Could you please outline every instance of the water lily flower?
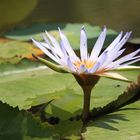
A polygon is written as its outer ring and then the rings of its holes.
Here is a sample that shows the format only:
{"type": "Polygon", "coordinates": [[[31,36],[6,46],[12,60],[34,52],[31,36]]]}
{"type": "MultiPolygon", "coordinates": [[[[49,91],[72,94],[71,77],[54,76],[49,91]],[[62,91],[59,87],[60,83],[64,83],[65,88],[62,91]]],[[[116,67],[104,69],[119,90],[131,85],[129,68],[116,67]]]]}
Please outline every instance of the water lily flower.
{"type": "Polygon", "coordinates": [[[59,30],[60,37],[60,41],[58,41],[51,35],[46,31],[46,33],[43,37],[45,42],[40,42],[33,39],[32,39],[35,45],[39,48],[51,59],[56,63],[53,63],[40,57],[36,56],[35,57],[44,63],[50,68],[58,72],[61,72],[72,73],[82,88],[84,92],[85,97],[84,98],[83,120],[87,119],[89,116],[89,101],[87,101],[91,99],[84,99],[86,98],[90,98],[90,94],[93,87],[98,81],[100,77],[105,77],[114,79],[118,80],[129,81],[128,79],[116,72],[118,71],[125,70],[129,70],[140,69],[140,67],[138,66],[130,66],[130,64],[140,61],[140,55],[138,55],[140,51],[140,49],[137,50],[131,53],[124,56],[120,57],[123,53],[125,50],[125,48],[122,48],[123,46],[128,40],[132,32],[128,32],[123,35],[123,32],[120,32],[113,42],[102,52],[101,52],[104,44],[107,32],[107,30],[105,26],[100,34],[92,50],[89,54],[88,50],[87,41],[87,37],[86,32],[84,26],[81,28],[80,39],[80,57],[78,57],[72,48],[67,38],[63,32],[58,28],[59,30]]]}

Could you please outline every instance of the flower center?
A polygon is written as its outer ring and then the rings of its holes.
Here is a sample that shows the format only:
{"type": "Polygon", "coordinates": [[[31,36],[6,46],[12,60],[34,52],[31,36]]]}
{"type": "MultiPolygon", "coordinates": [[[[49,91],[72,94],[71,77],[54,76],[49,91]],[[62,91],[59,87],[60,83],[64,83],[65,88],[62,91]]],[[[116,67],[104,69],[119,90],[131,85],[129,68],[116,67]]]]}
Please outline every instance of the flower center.
{"type": "Polygon", "coordinates": [[[77,61],[73,62],[74,65],[79,68],[82,64],[83,65],[87,68],[88,68],[88,69],[93,67],[96,62],[95,61],[91,61],[86,60],[82,61],[77,61]]]}

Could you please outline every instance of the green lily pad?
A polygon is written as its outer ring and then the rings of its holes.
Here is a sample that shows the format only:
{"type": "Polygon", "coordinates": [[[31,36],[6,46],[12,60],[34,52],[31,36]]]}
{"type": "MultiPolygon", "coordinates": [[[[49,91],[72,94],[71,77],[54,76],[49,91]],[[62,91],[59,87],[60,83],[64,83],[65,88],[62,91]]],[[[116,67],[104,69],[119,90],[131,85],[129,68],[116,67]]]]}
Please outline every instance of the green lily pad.
{"type": "MultiPolygon", "coordinates": [[[[55,116],[59,117],[63,120],[69,119],[71,117],[76,115],[80,115],[82,109],[83,95],[81,88],[80,88],[76,82],[74,82],[66,92],[67,92],[64,96],[51,102],[47,107],[46,110],[47,115],[51,116],[55,116]]],[[[92,92],[91,103],[91,108],[96,107],[102,107],[106,105],[108,103],[115,99],[121,94],[123,93],[123,92],[129,84],[129,83],[122,82],[114,80],[107,79],[105,78],[101,78],[101,79],[97,85],[95,87],[92,92]],[[106,88],[107,87],[109,88],[106,88]]],[[[121,74],[134,81],[137,80],[137,74],[138,76],[140,72],[138,71],[129,72],[131,71],[127,72],[121,72],[121,74]]]]}
{"type": "MultiPolygon", "coordinates": [[[[127,108],[119,112],[108,115],[100,119],[90,123],[85,130],[81,136],[82,123],[78,119],[70,120],[70,118],[80,114],[82,109],[82,101],[83,97],[81,89],[73,77],[69,74],[59,74],[47,68],[48,69],[32,69],[31,71],[27,71],[6,75],[1,75],[0,90],[0,101],[5,102],[11,106],[16,107],[16,106],[21,110],[29,109],[32,105],[33,106],[48,102],[53,99],[53,100],[45,109],[47,117],[52,116],[58,117],[60,119],[59,123],[50,128],[47,123],[39,122],[40,120],[30,117],[27,119],[25,114],[20,114],[18,109],[16,109],[17,114],[13,112],[13,121],[7,125],[7,124],[11,119],[10,114],[8,115],[6,114],[13,110],[12,108],[5,113],[2,110],[1,113],[5,115],[1,115],[0,120],[1,126],[4,128],[1,128],[3,134],[2,138],[6,137],[9,138],[10,133],[15,134],[12,139],[16,139],[19,135],[19,140],[20,140],[22,136],[25,140],[39,140],[50,139],[55,140],[60,139],[79,139],[82,137],[88,139],[92,139],[96,132],[96,136],[99,132],[101,136],[95,137],[95,140],[101,137],[106,136],[112,135],[116,135],[119,129],[122,130],[122,134],[118,135],[118,138],[125,137],[129,136],[131,138],[139,135],[139,123],[138,119],[139,115],[138,111],[139,105],[139,101],[134,104],[127,106],[129,108],[127,111],[127,108]],[[130,125],[137,128],[132,131],[129,125],[130,125]],[[18,128],[17,131],[10,131],[14,127],[18,128]],[[129,129],[131,132],[128,136],[129,129]],[[118,124],[112,122],[117,121],[118,124]],[[10,126],[8,130],[6,126],[10,126]],[[1,120],[2,118],[6,121],[1,120]],[[128,125],[124,127],[123,125],[128,125]],[[7,115],[7,119],[5,116],[7,115]],[[133,118],[137,118],[136,120],[133,118]],[[107,129],[103,127],[109,128],[107,129]]],[[[102,77],[101,79],[93,91],[91,101],[91,108],[99,106],[103,106],[109,102],[113,100],[122,93],[128,84],[123,82],[107,79],[102,77]]],[[[135,81],[139,71],[127,72],[122,72],[125,76],[131,80],[135,81]]],[[[6,111],[5,106],[4,109],[0,109],[6,111]]]]}
{"type": "MultiPolygon", "coordinates": [[[[64,31],[70,41],[72,47],[76,50],[80,49],[79,48],[79,44],[80,32],[82,26],[84,25],[87,31],[88,39],[89,48],[92,48],[95,42],[101,31],[101,28],[98,26],[93,26],[86,23],[84,24],[71,24],[67,23],[69,24],[34,24],[30,26],[20,27],[12,31],[7,32],[4,36],[9,39],[11,39],[23,41],[27,41],[31,40],[32,36],[35,39],[39,40],[37,41],[41,41],[43,40],[42,36],[42,32],[43,34],[45,30],[49,31],[50,33],[57,37],[59,36],[58,29],[59,26],[63,32],[64,31]]],[[[109,29],[107,35],[106,43],[105,46],[109,44],[114,38],[115,37],[117,32],[116,32],[113,30],[109,29]]]]}
{"type": "Polygon", "coordinates": [[[6,75],[2,76],[1,74],[0,93],[1,95],[0,100],[3,102],[5,102],[14,107],[17,106],[21,109],[28,109],[33,105],[43,103],[58,97],[65,93],[66,87],[70,84],[64,84],[65,79],[69,80],[69,83],[72,80],[74,80],[69,77],[69,75],[63,75],[56,73],[53,71],[49,69],[46,69],[42,70],[42,66],[41,68],[24,71],[16,73],[6,75]],[[39,101],[35,104],[33,103],[37,101],[32,99],[36,99],[39,101]],[[42,97],[41,99],[38,97],[36,96],[40,96],[42,97]],[[15,97],[16,95],[16,99],[15,97]]]}
{"type": "Polygon", "coordinates": [[[117,112],[109,114],[98,119],[93,122],[90,122],[86,129],[85,133],[83,133],[83,136],[88,140],[98,140],[102,139],[113,140],[118,140],[116,139],[122,140],[126,139],[127,140],[138,140],[140,137],[140,123],[139,119],[140,111],[140,102],[139,102],[132,104],[117,112]]]}
{"type": "Polygon", "coordinates": [[[1,42],[0,45],[0,64],[7,63],[16,64],[18,63],[24,58],[32,59],[32,55],[30,54],[34,53],[39,55],[43,53],[39,50],[34,48],[32,44],[23,42],[15,41],[9,41],[7,42],[1,42]]]}
{"type": "Polygon", "coordinates": [[[1,109],[0,116],[0,133],[1,131],[0,138],[2,140],[39,140],[43,140],[44,137],[45,139],[46,140],[53,140],[54,136],[56,138],[60,136],[54,131],[54,127],[45,122],[45,124],[41,123],[39,119],[24,111],[20,111],[16,108],[9,107],[7,104],[2,104],[0,101],[0,111],[1,109]]]}
{"type": "MultiPolygon", "coordinates": [[[[31,106],[40,104],[59,97],[60,96],[70,93],[76,94],[82,96],[82,92],[79,86],[76,82],[72,75],[68,74],[60,74],[53,71],[43,66],[43,70],[41,65],[39,68],[35,69],[34,68],[29,70],[23,70],[16,73],[12,73],[14,72],[13,70],[11,74],[9,73],[8,75],[4,74],[2,75],[1,73],[0,92],[0,101],[5,102],[14,107],[17,106],[21,109],[29,109],[31,106]]],[[[94,99],[93,106],[96,106],[97,101],[101,106],[103,104],[109,101],[113,98],[118,96],[118,94],[121,94],[124,89],[128,84],[128,83],[121,82],[113,80],[102,78],[95,88],[92,95],[94,99]],[[106,93],[104,93],[104,90],[107,86],[111,87],[106,90],[106,93]],[[97,100],[98,98],[102,99],[103,96],[103,100],[97,100]],[[121,85],[118,88],[117,85],[121,85]],[[107,95],[104,97],[104,95],[104,94],[107,95]],[[114,91],[113,95],[112,91],[114,91]],[[96,95],[96,97],[93,96],[96,95]]],[[[126,77],[130,78],[131,81],[131,79],[135,79],[137,77],[135,76],[139,74],[139,72],[140,71],[130,72],[125,73],[126,77]]]]}

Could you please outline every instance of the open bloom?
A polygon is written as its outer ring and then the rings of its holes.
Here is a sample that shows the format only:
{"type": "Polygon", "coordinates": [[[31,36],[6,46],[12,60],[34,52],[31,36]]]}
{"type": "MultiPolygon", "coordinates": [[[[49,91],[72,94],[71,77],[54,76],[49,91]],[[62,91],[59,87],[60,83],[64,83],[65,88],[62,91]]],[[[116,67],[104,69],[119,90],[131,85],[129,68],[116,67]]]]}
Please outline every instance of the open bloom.
{"type": "Polygon", "coordinates": [[[87,36],[84,27],[82,27],[80,35],[80,57],[77,56],[73,50],[67,38],[61,30],[59,28],[60,40],[59,42],[51,35],[47,32],[43,36],[45,43],[43,42],[39,42],[33,39],[32,39],[35,45],[39,48],[50,58],[57,63],[53,63],[49,61],[42,59],[44,58],[37,57],[40,61],[44,62],[47,66],[59,72],[67,72],[71,73],[75,75],[88,75],[101,76],[115,79],[127,81],[128,79],[117,73],[115,72],[118,70],[123,70],[140,69],[140,67],[138,66],[128,66],[131,64],[140,60],[140,55],[138,55],[140,51],[140,49],[137,50],[131,53],[124,56],[120,57],[126,49],[122,48],[129,38],[132,32],[128,32],[123,35],[123,32],[120,32],[119,34],[111,44],[101,53],[106,36],[107,30],[105,26],[103,30],[99,36],[91,52],[90,53],[88,52],[87,41],[87,36]]]}

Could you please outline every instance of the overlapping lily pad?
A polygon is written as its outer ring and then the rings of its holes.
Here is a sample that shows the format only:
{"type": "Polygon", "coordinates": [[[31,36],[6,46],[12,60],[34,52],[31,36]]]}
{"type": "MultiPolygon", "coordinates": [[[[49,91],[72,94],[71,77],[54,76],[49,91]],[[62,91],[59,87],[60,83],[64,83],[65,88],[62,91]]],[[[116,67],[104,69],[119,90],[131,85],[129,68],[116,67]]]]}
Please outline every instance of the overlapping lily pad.
{"type": "MultiPolygon", "coordinates": [[[[79,44],[80,30],[83,25],[84,25],[87,31],[87,33],[89,41],[89,47],[92,47],[94,43],[101,31],[101,27],[97,26],[93,26],[86,23],[84,24],[34,24],[30,26],[20,27],[11,31],[7,32],[5,35],[5,37],[9,39],[13,39],[23,41],[27,41],[31,40],[32,37],[38,40],[42,40],[42,32],[43,34],[46,29],[48,31],[55,36],[58,36],[58,27],[60,27],[65,33],[70,41],[73,48],[77,50],[78,48],[79,50],[79,44]]],[[[106,44],[109,44],[116,35],[116,32],[113,30],[109,29],[107,35],[108,36],[107,39],[106,44]]]]}
{"type": "MultiPolygon", "coordinates": [[[[6,76],[1,76],[0,89],[0,96],[2,101],[7,103],[11,106],[17,106],[21,109],[27,109],[32,106],[47,102],[52,99],[54,99],[46,108],[46,117],[53,116],[59,118],[59,123],[52,126],[47,124],[47,122],[41,122],[40,118],[33,119],[29,114],[29,116],[23,111],[19,112],[18,108],[14,109],[4,104],[0,104],[2,114],[0,118],[1,127],[0,128],[3,133],[0,138],[5,138],[11,136],[11,140],[15,139],[36,140],[53,139],[51,140],[64,139],[89,139],[89,140],[94,138],[96,140],[104,138],[110,139],[114,136],[114,140],[117,139],[123,140],[125,138],[130,139],[139,137],[140,130],[139,129],[139,114],[140,116],[139,107],[139,102],[128,106],[118,112],[110,114],[98,119],[94,120],[94,122],[90,122],[86,128],[81,133],[82,127],[82,122],[75,116],[80,114],[82,106],[82,95],[81,90],[77,84],[72,76],[65,74],[58,74],[48,69],[44,70],[40,70],[26,71],[21,73],[8,75],[6,76]],[[6,123],[9,123],[11,127],[6,128],[6,123]],[[15,129],[15,131],[11,131],[13,127],[16,128],[23,128],[21,129],[15,129]],[[130,125],[135,128],[131,129],[130,125]],[[56,83],[53,81],[57,81],[56,83]],[[5,121],[2,120],[5,119],[5,121]]],[[[92,94],[91,108],[99,106],[103,106],[117,97],[124,90],[128,83],[120,82],[106,79],[102,78],[92,94]],[[107,86],[109,90],[104,90],[107,86]],[[113,89],[114,93],[111,93],[113,89]]],[[[133,72],[123,72],[128,78],[135,81],[139,71],[133,72]]]]}

